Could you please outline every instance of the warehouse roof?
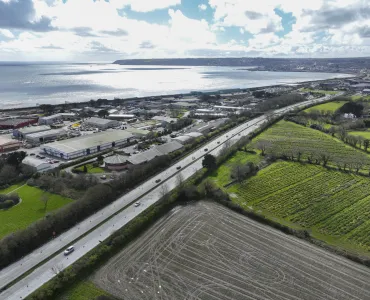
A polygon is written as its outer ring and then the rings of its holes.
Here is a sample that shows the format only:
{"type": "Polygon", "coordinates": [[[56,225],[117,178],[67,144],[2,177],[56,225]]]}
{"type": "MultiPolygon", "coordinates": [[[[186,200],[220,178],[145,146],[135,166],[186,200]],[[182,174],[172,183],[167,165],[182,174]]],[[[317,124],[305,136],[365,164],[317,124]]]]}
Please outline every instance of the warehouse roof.
{"type": "Polygon", "coordinates": [[[58,118],[62,117],[63,116],[59,113],[57,114],[52,114],[54,115],[40,117],[41,120],[46,120],[58,118]]]}
{"type": "Polygon", "coordinates": [[[26,157],[22,162],[23,164],[37,168],[42,165],[45,165],[45,168],[49,168],[50,166],[47,162],[43,161],[40,160],[32,157],[26,157]]]}
{"type": "Polygon", "coordinates": [[[202,136],[203,136],[203,134],[199,132],[191,132],[184,134],[187,136],[193,137],[191,138],[196,138],[202,136]]]}
{"type": "Polygon", "coordinates": [[[127,139],[134,136],[132,134],[122,130],[123,131],[111,131],[92,134],[87,135],[56,142],[48,144],[42,147],[48,148],[52,148],[65,153],[70,153],[94,147],[101,145],[119,141],[127,139]]]}
{"type": "Polygon", "coordinates": [[[115,154],[115,155],[107,157],[104,160],[105,163],[113,165],[117,165],[126,163],[128,157],[123,155],[115,154]]]}
{"type": "Polygon", "coordinates": [[[60,134],[66,133],[67,132],[63,129],[52,129],[54,130],[43,131],[34,133],[27,135],[27,138],[37,138],[47,136],[59,135],[60,134]]]}
{"type": "Polygon", "coordinates": [[[99,118],[93,117],[92,117],[88,119],[84,122],[97,124],[101,125],[105,125],[110,123],[111,122],[116,122],[116,121],[108,119],[99,118]]]}
{"type": "Polygon", "coordinates": [[[20,133],[25,134],[29,134],[42,131],[46,131],[51,129],[50,126],[44,125],[39,125],[41,126],[36,126],[26,127],[18,130],[20,133]]]}
{"type": "Polygon", "coordinates": [[[150,133],[150,131],[141,129],[133,128],[130,127],[126,129],[126,131],[133,134],[134,135],[144,135],[144,136],[150,133]]]}
{"type": "Polygon", "coordinates": [[[152,119],[154,120],[167,122],[168,123],[173,123],[177,121],[177,120],[178,119],[169,117],[163,116],[154,116],[152,119]]]}
{"type": "Polygon", "coordinates": [[[185,143],[191,139],[192,139],[192,137],[187,135],[181,135],[183,136],[178,136],[172,139],[173,141],[177,141],[181,143],[185,143]]]}
{"type": "Polygon", "coordinates": [[[14,140],[6,136],[0,136],[0,145],[2,146],[10,144],[20,144],[20,143],[18,140],[14,140]]]}
{"type": "Polygon", "coordinates": [[[134,155],[127,158],[127,161],[133,164],[139,164],[147,162],[155,158],[156,157],[163,155],[163,154],[155,149],[150,149],[150,150],[134,155]]]}
{"type": "Polygon", "coordinates": [[[164,155],[171,153],[182,148],[184,146],[178,142],[175,141],[171,141],[171,142],[160,145],[155,147],[155,149],[162,153],[164,155]]]}
{"type": "Polygon", "coordinates": [[[35,119],[22,119],[16,118],[14,119],[9,119],[0,121],[0,125],[15,126],[19,124],[21,124],[27,122],[33,121],[35,119]]]}

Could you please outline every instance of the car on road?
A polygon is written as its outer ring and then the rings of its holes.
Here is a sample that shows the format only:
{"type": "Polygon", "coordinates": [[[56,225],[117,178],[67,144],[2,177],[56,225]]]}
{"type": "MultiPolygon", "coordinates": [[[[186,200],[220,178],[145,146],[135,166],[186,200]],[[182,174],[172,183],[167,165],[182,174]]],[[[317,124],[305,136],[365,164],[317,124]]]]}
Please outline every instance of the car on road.
{"type": "Polygon", "coordinates": [[[162,180],[160,179],[155,180],[156,183],[158,183],[162,180]]]}
{"type": "Polygon", "coordinates": [[[140,201],[136,202],[134,206],[136,207],[140,206],[141,203],[139,202],[140,201]]]}
{"type": "Polygon", "coordinates": [[[35,156],[37,154],[33,153],[30,153],[30,156],[35,156]]]}
{"type": "Polygon", "coordinates": [[[75,246],[71,246],[69,247],[64,251],[64,255],[66,256],[73,252],[75,250],[74,247],[75,246]]]}
{"type": "Polygon", "coordinates": [[[204,150],[205,152],[208,151],[208,148],[205,148],[204,150]]]}
{"type": "Polygon", "coordinates": [[[226,135],[226,139],[227,138],[230,136],[226,135]]]}
{"type": "Polygon", "coordinates": [[[104,180],[107,178],[106,175],[104,175],[100,176],[101,179],[104,180]]]}
{"type": "Polygon", "coordinates": [[[181,169],[181,166],[179,166],[178,165],[177,170],[181,169]]]}
{"type": "Polygon", "coordinates": [[[59,163],[59,160],[55,160],[52,162],[56,163],[59,163]]]}
{"type": "Polygon", "coordinates": [[[220,144],[220,141],[217,141],[218,144],[220,144]]]}

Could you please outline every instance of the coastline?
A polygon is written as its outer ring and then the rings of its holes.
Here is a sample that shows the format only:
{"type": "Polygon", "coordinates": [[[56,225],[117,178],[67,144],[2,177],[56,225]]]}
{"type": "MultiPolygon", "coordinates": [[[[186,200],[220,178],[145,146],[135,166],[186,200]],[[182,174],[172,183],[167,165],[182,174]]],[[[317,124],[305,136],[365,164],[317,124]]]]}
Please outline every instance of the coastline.
{"type": "MultiPolygon", "coordinates": [[[[166,98],[178,96],[189,97],[194,96],[197,94],[224,95],[232,93],[242,93],[256,90],[261,89],[283,87],[283,86],[307,84],[313,83],[330,81],[335,80],[341,80],[354,78],[361,77],[357,75],[345,74],[341,74],[344,76],[340,76],[328,79],[313,80],[297,82],[281,83],[273,85],[264,85],[245,88],[243,87],[226,89],[218,90],[202,90],[190,91],[186,93],[164,94],[153,94],[148,96],[121,98],[116,97],[115,99],[111,99],[101,98],[109,101],[114,101],[116,98],[123,102],[126,101],[138,100],[136,101],[144,100],[148,98],[166,98]]],[[[78,108],[85,106],[90,103],[90,99],[86,101],[81,101],[73,102],[65,101],[68,103],[58,103],[56,104],[48,103],[46,104],[56,108],[62,108],[66,106],[72,106],[78,108]]],[[[0,108],[0,112],[14,112],[28,110],[33,110],[38,109],[40,105],[38,106],[28,106],[5,108],[0,108]]],[[[275,72],[273,71],[265,71],[268,72],[275,72]]],[[[97,98],[92,100],[97,100],[97,98]]]]}

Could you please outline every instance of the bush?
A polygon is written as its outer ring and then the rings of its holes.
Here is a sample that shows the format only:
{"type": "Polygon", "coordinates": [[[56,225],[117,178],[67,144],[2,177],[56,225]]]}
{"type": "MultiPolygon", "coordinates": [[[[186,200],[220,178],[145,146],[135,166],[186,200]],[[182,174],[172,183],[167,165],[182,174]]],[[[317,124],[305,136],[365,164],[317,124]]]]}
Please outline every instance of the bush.
{"type": "Polygon", "coordinates": [[[7,209],[15,205],[15,203],[11,200],[5,200],[5,201],[0,203],[0,209],[7,209]]]}

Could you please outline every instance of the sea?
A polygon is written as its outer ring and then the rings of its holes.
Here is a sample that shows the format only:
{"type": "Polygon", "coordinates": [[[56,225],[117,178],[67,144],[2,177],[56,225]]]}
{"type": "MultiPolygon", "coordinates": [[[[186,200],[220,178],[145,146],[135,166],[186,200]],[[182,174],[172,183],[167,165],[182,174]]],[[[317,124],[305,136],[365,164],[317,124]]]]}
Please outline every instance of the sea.
{"type": "Polygon", "coordinates": [[[34,107],[43,104],[53,104],[79,102],[102,98],[106,99],[139,97],[165,95],[180,93],[188,93],[192,91],[213,91],[238,88],[248,88],[317,80],[348,77],[348,74],[319,73],[305,72],[282,72],[252,71],[244,67],[213,67],[139,66],[119,65],[103,63],[85,63],[81,64],[75,63],[0,63],[0,108],[34,107]]]}

